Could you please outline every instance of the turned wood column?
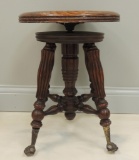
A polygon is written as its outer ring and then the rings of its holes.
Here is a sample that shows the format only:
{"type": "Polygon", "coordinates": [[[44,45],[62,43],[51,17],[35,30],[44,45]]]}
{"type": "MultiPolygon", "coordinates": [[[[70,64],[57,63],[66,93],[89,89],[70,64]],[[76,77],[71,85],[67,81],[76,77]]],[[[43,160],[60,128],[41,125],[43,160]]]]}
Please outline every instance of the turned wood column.
{"type": "Polygon", "coordinates": [[[91,83],[90,85],[91,89],[92,94],[93,92],[93,97],[95,101],[99,99],[103,99],[105,97],[104,84],[104,77],[103,70],[100,60],[99,55],[99,51],[95,45],[94,43],[90,43],[88,44],[84,44],[83,49],[84,47],[85,55],[85,62],[86,66],[89,76],[90,81],[91,83]]]}
{"type": "Polygon", "coordinates": [[[65,103],[64,105],[65,115],[68,120],[72,120],[75,116],[75,111],[77,110],[76,105],[77,97],[75,97],[77,91],[75,87],[75,83],[77,79],[78,71],[78,56],[77,58],[78,50],[78,44],[62,44],[62,55],[63,53],[62,62],[62,71],[63,79],[65,83],[65,87],[63,91],[63,92],[65,96],[65,103]]]}
{"type": "Polygon", "coordinates": [[[96,106],[98,110],[98,116],[99,116],[101,120],[100,124],[104,127],[105,126],[109,126],[111,122],[110,121],[109,119],[110,113],[109,109],[107,108],[108,104],[106,100],[103,98],[105,98],[104,81],[103,69],[100,61],[100,57],[98,48],[96,47],[94,43],[87,43],[89,44],[84,44],[83,49],[84,47],[85,55],[85,62],[91,84],[90,83],[91,91],[92,95],[93,93],[93,99],[95,102],[96,106]]]}
{"type": "Polygon", "coordinates": [[[43,110],[45,106],[45,101],[46,103],[49,92],[49,84],[54,63],[54,53],[56,48],[55,44],[51,43],[46,43],[45,47],[42,49],[41,58],[40,67],[39,65],[37,80],[37,91],[36,96],[37,100],[34,104],[35,109],[32,114],[33,119],[34,121],[32,123],[33,128],[37,128],[41,127],[41,123],[40,121],[44,116],[43,112],[41,111],[43,110]],[[40,123],[39,126],[37,124],[36,126],[36,121],[40,123]]]}
{"type": "Polygon", "coordinates": [[[32,138],[31,145],[26,148],[24,152],[25,152],[25,154],[29,156],[34,154],[36,150],[35,147],[35,145],[39,130],[42,125],[42,122],[41,122],[45,115],[44,111],[43,110],[45,107],[45,103],[47,100],[48,95],[49,93],[48,88],[49,90],[49,85],[51,74],[53,68],[54,60],[54,52],[56,47],[54,43],[46,43],[45,47],[42,49],[41,56],[41,60],[40,65],[38,70],[37,87],[37,92],[36,96],[37,100],[34,104],[34,108],[35,108],[33,112],[32,111],[32,116],[33,120],[31,124],[32,126],[32,138]]]}
{"type": "Polygon", "coordinates": [[[38,70],[37,83],[37,92],[36,96],[38,100],[39,99],[46,100],[47,98],[48,91],[50,79],[51,77],[51,73],[53,68],[54,62],[54,54],[56,47],[57,46],[53,43],[46,43],[46,44],[42,51],[41,56],[41,60],[40,65],[38,70]]]}
{"type": "Polygon", "coordinates": [[[84,47],[85,55],[85,60],[86,66],[89,76],[91,84],[90,87],[91,87],[91,91],[93,94],[93,100],[95,101],[97,109],[98,109],[98,116],[99,116],[101,120],[100,124],[104,127],[105,126],[109,126],[111,122],[110,121],[109,119],[110,113],[109,109],[107,107],[108,103],[107,102],[104,98],[105,98],[104,81],[103,69],[100,61],[99,52],[98,48],[96,47],[94,43],[90,43],[88,44],[84,44],[83,49],[84,47]]]}
{"type": "Polygon", "coordinates": [[[33,120],[31,124],[34,129],[39,129],[42,125],[41,121],[44,117],[45,116],[43,110],[45,107],[45,102],[46,102],[48,98],[47,99],[49,92],[49,84],[54,63],[54,54],[56,47],[57,46],[53,43],[46,43],[45,47],[42,49],[41,54],[41,58],[40,65],[38,70],[37,83],[37,91],[36,96],[37,100],[34,104],[34,106],[35,110],[32,112],[32,116],[33,120]]]}
{"type": "Polygon", "coordinates": [[[115,144],[111,142],[110,133],[110,127],[111,122],[109,118],[110,116],[110,112],[108,108],[107,109],[108,104],[106,100],[105,99],[104,81],[104,77],[103,70],[100,60],[99,51],[97,47],[96,47],[94,43],[87,43],[89,44],[84,44],[83,49],[84,47],[85,55],[85,60],[86,66],[89,76],[89,77],[91,83],[90,88],[91,86],[91,92],[93,95],[93,99],[96,105],[98,112],[99,113],[97,113],[100,119],[101,119],[100,124],[103,127],[106,138],[107,144],[107,149],[110,151],[116,151],[118,148],[115,144]]]}

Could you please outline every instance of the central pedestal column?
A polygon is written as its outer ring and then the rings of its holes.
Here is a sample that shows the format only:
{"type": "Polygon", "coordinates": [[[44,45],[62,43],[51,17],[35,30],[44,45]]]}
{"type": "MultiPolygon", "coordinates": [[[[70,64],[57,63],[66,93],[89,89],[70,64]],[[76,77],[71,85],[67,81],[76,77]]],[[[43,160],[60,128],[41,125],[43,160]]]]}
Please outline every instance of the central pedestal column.
{"type": "Polygon", "coordinates": [[[65,87],[63,91],[63,92],[65,96],[64,98],[65,102],[63,106],[63,107],[65,111],[65,115],[68,120],[70,120],[74,119],[75,115],[76,115],[75,112],[78,108],[78,100],[75,96],[77,92],[77,91],[75,87],[75,83],[77,79],[78,71],[78,58],[77,56],[78,52],[78,48],[79,48],[78,44],[62,44],[62,55],[63,53],[62,62],[62,71],[63,79],[65,83],[65,87]]]}

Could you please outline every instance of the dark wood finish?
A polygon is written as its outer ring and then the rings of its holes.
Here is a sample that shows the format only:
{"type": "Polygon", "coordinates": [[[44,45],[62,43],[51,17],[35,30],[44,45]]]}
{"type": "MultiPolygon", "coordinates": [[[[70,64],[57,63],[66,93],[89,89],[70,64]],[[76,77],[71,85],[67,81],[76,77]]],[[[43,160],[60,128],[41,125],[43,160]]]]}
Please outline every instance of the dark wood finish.
{"type": "Polygon", "coordinates": [[[78,23],[60,23],[65,26],[65,27],[68,32],[72,32],[77,24],[80,24],[78,23]]]}
{"type": "Polygon", "coordinates": [[[78,110],[88,114],[96,114],[101,119],[100,123],[103,127],[106,138],[108,151],[115,151],[119,148],[115,144],[111,142],[110,137],[110,126],[111,122],[109,118],[111,113],[107,107],[109,105],[105,99],[104,80],[103,70],[101,64],[99,55],[99,51],[95,45],[95,43],[103,40],[104,33],[88,32],[73,32],[74,26],[79,23],[86,22],[103,22],[110,21],[110,22],[119,20],[119,14],[112,12],[76,11],[59,11],[57,12],[35,12],[22,14],[19,18],[20,22],[29,23],[36,23],[55,22],[63,24],[66,28],[68,32],[40,32],[36,33],[37,40],[42,42],[46,42],[46,45],[42,51],[42,56],[38,72],[37,95],[36,93],[37,100],[34,104],[35,109],[32,113],[33,122],[31,123],[32,127],[32,141],[30,146],[25,149],[25,154],[29,156],[34,154],[36,150],[35,145],[39,130],[42,125],[42,120],[44,116],[57,114],[58,113],[64,111],[65,115],[68,120],[72,120],[75,118],[77,109],[78,110]],[[60,96],[55,94],[49,94],[49,84],[54,62],[54,53],[56,48],[55,43],[62,43],[62,55],[63,53],[62,62],[62,71],[63,79],[65,83],[65,87],[63,91],[64,96],[60,96]],[[78,62],[79,64],[78,55],[78,43],[84,43],[83,47],[85,54],[85,62],[91,84],[90,83],[91,92],[87,94],[76,96],[77,90],[75,86],[78,74],[78,62]],[[45,111],[44,110],[46,101],[49,98],[58,104],[52,106],[45,111]],[[87,104],[83,104],[86,102],[91,98],[96,103],[96,110],[87,104]]]}
{"type": "Polygon", "coordinates": [[[63,92],[65,96],[65,100],[66,100],[63,107],[66,112],[65,111],[65,115],[68,120],[72,120],[75,116],[75,112],[78,108],[77,107],[78,100],[77,102],[77,97],[75,97],[77,91],[75,87],[75,83],[77,79],[78,71],[78,65],[79,61],[77,56],[78,52],[78,45],[76,44],[62,44],[62,55],[63,53],[62,62],[62,71],[63,79],[65,83],[65,90],[64,88],[63,92]]]}
{"type": "Polygon", "coordinates": [[[95,45],[94,43],[87,43],[89,44],[84,44],[83,49],[84,47],[85,55],[85,62],[86,66],[89,76],[91,83],[90,88],[91,86],[91,93],[95,94],[93,96],[93,97],[99,99],[103,98],[105,97],[104,84],[104,80],[103,71],[99,56],[99,51],[95,45]]]}
{"type": "Polygon", "coordinates": [[[120,17],[118,13],[109,11],[43,11],[39,12],[30,12],[24,13],[19,16],[19,21],[22,23],[76,23],[93,22],[114,22],[119,21],[119,17],[120,17]]]}
{"type": "Polygon", "coordinates": [[[84,31],[83,33],[83,31],[77,32],[78,31],[70,33],[69,33],[61,31],[62,32],[58,31],[54,31],[52,32],[40,32],[36,33],[36,37],[38,41],[52,43],[66,43],[70,44],[68,43],[75,44],[73,43],[77,44],[80,43],[101,42],[103,40],[104,36],[104,34],[99,32],[88,32],[84,31]]]}
{"type": "Polygon", "coordinates": [[[51,72],[53,68],[54,60],[54,52],[56,47],[54,43],[47,43],[43,49],[41,54],[41,60],[38,72],[37,87],[37,92],[36,96],[37,100],[34,104],[35,109],[32,113],[32,116],[33,120],[31,124],[32,126],[32,140],[31,145],[26,148],[25,151],[24,151],[27,156],[30,156],[34,154],[36,150],[35,147],[35,145],[37,137],[39,130],[42,125],[42,122],[41,122],[45,115],[44,111],[43,110],[45,107],[45,102],[46,102],[48,98],[47,99],[49,92],[49,83],[51,75],[51,72]]]}
{"type": "Polygon", "coordinates": [[[49,83],[51,75],[51,72],[53,68],[54,62],[54,54],[56,47],[57,46],[53,43],[47,43],[43,50],[42,51],[42,55],[40,64],[38,72],[37,87],[38,85],[37,93],[36,95],[37,99],[46,100],[48,93],[49,83]]]}
{"type": "Polygon", "coordinates": [[[91,84],[90,85],[91,89],[91,93],[93,93],[93,98],[92,98],[95,102],[96,106],[98,110],[98,115],[101,120],[101,124],[103,127],[106,126],[110,125],[110,120],[108,119],[110,115],[110,113],[107,107],[108,103],[107,102],[104,98],[105,98],[104,82],[104,78],[102,66],[100,61],[99,52],[98,48],[96,47],[94,43],[90,43],[88,44],[84,44],[83,49],[84,47],[85,55],[85,62],[91,84]]]}
{"type": "MultiPolygon", "coordinates": [[[[100,59],[99,52],[98,48],[96,47],[94,43],[87,43],[83,46],[85,53],[85,62],[91,84],[90,85],[91,89],[91,93],[93,94],[92,98],[94,101],[96,105],[97,109],[97,114],[100,119],[101,119],[100,124],[103,127],[106,138],[107,143],[107,147],[108,151],[112,151],[114,152],[118,150],[118,148],[112,141],[111,143],[110,134],[110,127],[111,122],[109,118],[110,116],[110,112],[108,108],[107,109],[108,103],[105,99],[106,94],[105,96],[104,83],[104,79],[103,70],[100,59]]],[[[84,110],[86,111],[86,106],[84,110]]],[[[87,110],[86,114],[88,112],[87,110]]]]}

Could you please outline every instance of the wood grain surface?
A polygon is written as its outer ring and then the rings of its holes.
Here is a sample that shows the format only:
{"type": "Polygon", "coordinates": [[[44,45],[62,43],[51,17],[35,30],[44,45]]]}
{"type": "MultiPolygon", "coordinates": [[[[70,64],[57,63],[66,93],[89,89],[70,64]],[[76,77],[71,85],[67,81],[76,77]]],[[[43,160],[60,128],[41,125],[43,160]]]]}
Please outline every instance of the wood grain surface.
{"type": "Polygon", "coordinates": [[[19,21],[22,23],[75,23],[92,22],[114,22],[119,21],[120,17],[120,15],[118,13],[109,11],[42,11],[38,12],[28,12],[24,13],[19,16],[19,21]]]}

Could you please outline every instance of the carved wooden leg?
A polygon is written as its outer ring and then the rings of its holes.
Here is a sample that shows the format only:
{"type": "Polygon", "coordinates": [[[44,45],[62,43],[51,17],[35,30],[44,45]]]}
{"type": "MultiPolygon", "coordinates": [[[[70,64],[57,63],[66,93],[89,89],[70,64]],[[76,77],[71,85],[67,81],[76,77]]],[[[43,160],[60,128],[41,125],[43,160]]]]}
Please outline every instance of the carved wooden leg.
{"type": "Polygon", "coordinates": [[[90,88],[91,86],[91,93],[93,93],[93,99],[96,105],[98,111],[98,115],[101,120],[100,123],[103,127],[107,142],[107,149],[110,151],[116,151],[118,148],[115,144],[110,141],[110,131],[109,127],[111,123],[110,118],[109,120],[110,114],[110,112],[108,108],[107,107],[108,104],[106,100],[105,99],[104,81],[103,69],[100,60],[99,55],[99,51],[93,42],[88,44],[84,44],[83,49],[84,47],[85,55],[85,60],[86,66],[89,76],[89,77],[91,83],[90,88]]]}
{"type": "Polygon", "coordinates": [[[31,124],[32,126],[32,140],[31,145],[26,148],[24,152],[25,152],[26,155],[29,156],[33,155],[35,152],[35,145],[39,130],[42,125],[42,122],[41,122],[45,115],[43,110],[45,107],[45,103],[47,100],[47,99],[49,92],[49,83],[51,76],[51,72],[53,68],[54,60],[54,56],[55,48],[56,48],[55,44],[51,43],[47,43],[45,47],[43,49],[41,55],[41,60],[38,72],[37,85],[37,92],[36,96],[37,100],[34,104],[35,109],[32,113],[32,116],[33,120],[31,124]]]}
{"type": "Polygon", "coordinates": [[[75,87],[75,83],[77,79],[78,71],[78,56],[77,58],[78,50],[78,44],[62,44],[62,55],[63,53],[62,62],[62,69],[63,79],[65,83],[65,90],[64,88],[63,92],[65,95],[64,100],[65,98],[64,110],[66,111],[65,114],[66,118],[69,120],[75,119],[74,118],[76,114],[75,113],[76,109],[77,111],[76,105],[77,97],[75,97],[77,91],[75,87]]]}

